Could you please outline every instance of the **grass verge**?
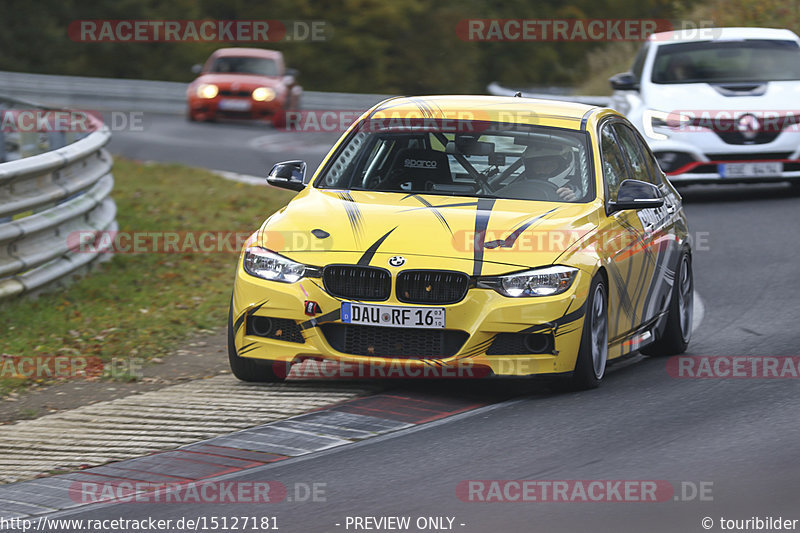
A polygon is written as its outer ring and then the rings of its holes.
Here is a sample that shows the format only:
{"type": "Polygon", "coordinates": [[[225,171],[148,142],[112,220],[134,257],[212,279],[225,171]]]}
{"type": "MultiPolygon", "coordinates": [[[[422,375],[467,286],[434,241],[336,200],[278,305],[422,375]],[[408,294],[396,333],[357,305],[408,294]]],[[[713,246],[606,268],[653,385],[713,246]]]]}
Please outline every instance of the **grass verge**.
{"type": "MultiPolygon", "coordinates": [[[[46,373],[34,369],[30,377],[19,373],[20,369],[29,371],[34,367],[19,364],[27,357],[39,362],[47,356],[64,356],[68,360],[100,364],[117,361],[117,379],[133,379],[124,362],[134,358],[144,361],[165,355],[194,331],[219,327],[225,323],[238,251],[218,253],[149,253],[116,255],[92,273],[61,291],[45,294],[37,299],[19,298],[6,303],[0,309],[0,319],[4,332],[0,345],[0,396],[33,383],[47,381],[46,373]]],[[[269,214],[282,206],[292,197],[292,193],[268,187],[258,187],[226,181],[208,172],[178,165],[146,164],[116,158],[114,167],[115,185],[113,193],[118,209],[117,219],[121,232],[197,232],[208,231],[253,232],[269,214]]],[[[104,375],[87,371],[94,379],[102,379],[104,375]]]]}

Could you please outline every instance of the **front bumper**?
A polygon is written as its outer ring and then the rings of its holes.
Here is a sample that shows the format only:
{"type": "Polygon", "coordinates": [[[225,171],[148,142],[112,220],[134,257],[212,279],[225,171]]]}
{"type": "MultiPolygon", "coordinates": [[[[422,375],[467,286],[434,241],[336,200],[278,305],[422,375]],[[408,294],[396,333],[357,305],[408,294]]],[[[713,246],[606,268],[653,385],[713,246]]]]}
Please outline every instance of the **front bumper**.
{"type": "Polygon", "coordinates": [[[707,132],[673,132],[668,140],[647,139],[663,170],[671,182],[677,184],[708,183],[761,183],[796,180],[800,178],[800,136],[795,132],[783,132],[771,143],[737,145],[724,143],[716,133],[707,132]],[[780,163],[783,171],[764,175],[755,174],[732,177],[725,177],[720,172],[719,165],[734,163],[768,163],[780,163]]]}
{"type": "Polygon", "coordinates": [[[269,119],[283,110],[283,102],[277,98],[270,101],[256,101],[251,98],[239,97],[218,96],[212,99],[205,99],[194,96],[188,99],[189,113],[199,119],[206,120],[213,119],[218,117],[256,119],[269,119]],[[236,103],[233,108],[226,109],[220,105],[223,100],[236,103]]]}
{"type": "MultiPolygon", "coordinates": [[[[373,338],[392,337],[411,343],[433,331],[369,326],[344,325],[340,318],[342,300],[333,297],[326,292],[320,279],[307,278],[292,284],[269,281],[251,276],[244,271],[240,260],[236,277],[232,306],[235,347],[238,355],[286,366],[309,360],[337,362],[342,377],[389,377],[393,378],[515,376],[568,373],[574,370],[583,327],[583,311],[592,275],[581,270],[569,290],[557,296],[530,298],[507,298],[490,289],[471,288],[464,299],[454,304],[440,306],[446,308],[446,329],[444,335],[462,340],[449,355],[420,352],[412,356],[375,356],[347,353],[331,332],[339,327],[372,328],[373,338]],[[539,335],[538,339],[552,339],[542,353],[518,353],[519,340],[528,335],[539,335]],[[268,336],[257,334],[249,327],[253,317],[270,317],[273,327],[268,336]],[[318,312],[313,316],[305,315],[306,305],[309,301],[318,304],[318,312]]],[[[374,303],[382,305],[406,306],[391,296],[388,300],[374,303]]]]}

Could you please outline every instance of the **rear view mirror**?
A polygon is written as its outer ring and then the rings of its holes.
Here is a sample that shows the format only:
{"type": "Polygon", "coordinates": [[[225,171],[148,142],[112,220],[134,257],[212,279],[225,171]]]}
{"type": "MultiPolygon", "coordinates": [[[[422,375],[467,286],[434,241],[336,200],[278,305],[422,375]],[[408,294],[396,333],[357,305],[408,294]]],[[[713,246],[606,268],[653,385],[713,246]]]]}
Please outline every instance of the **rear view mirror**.
{"type": "Polygon", "coordinates": [[[281,188],[298,191],[302,190],[305,186],[306,162],[298,160],[292,160],[275,164],[267,177],[267,181],[270,185],[281,188]]]}
{"type": "Polygon", "coordinates": [[[629,72],[623,72],[615,75],[609,78],[609,83],[614,90],[639,90],[639,81],[633,73],[629,72]]]}
{"type": "Polygon", "coordinates": [[[620,185],[616,201],[609,201],[609,214],[618,211],[632,209],[658,208],[664,204],[664,200],[658,187],[652,184],[638,180],[626,179],[620,185]]]}
{"type": "Polygon", "coordinates": [[[503,154],[491,153],[488,158],[488,164],[495,166],[506,166],[506,156],[503,154]]]}
{"type": "Polygon", "coordinates": [[[199,74],[201,73],[203,68],[201,64],[196,64],[191,67],[191,72],[195,74],[199,74]]]}
{"type": "Polygon", "coordinates": [[[494,154],[494,144],[490,142],[479,141],[477,136],[469,135],[457,135],[453,143],[447,143],[446,150],[447,153],[460,154],[468,156],[489,156],[494,154]]]}

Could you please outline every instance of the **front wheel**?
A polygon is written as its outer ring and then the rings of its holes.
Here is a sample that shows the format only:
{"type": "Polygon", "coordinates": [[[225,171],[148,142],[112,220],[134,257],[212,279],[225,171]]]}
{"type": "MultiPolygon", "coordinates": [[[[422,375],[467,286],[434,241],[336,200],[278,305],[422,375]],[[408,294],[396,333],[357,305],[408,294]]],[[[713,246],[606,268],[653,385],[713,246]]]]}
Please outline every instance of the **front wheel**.
{"type": "Polygon", "coordinates": [[[281,372],[282,376],[275,372],[276,362],[265,360],[257,360],[249,358],[240,357],[237,352],[234,340],[235,334],[233,330],[232,313],[232,306],[230,307],[228,321],[228,348],[229,364],[232,372],[235,377],[242,381],[249,382],[281,382],[285,380],[286,373],[281,372]]]}
{"type": "Polygon", "coordinates": [[[691,257],[685,250],[680,257],[671,295],[666,325],[662,334],[655,342],[641,349],[641,353],[652,356],[663,356],[678,355],[686,351],[692,333],[693,311],[693,279],[691,257]]]}
{"type": "Polygon", "coordinates": [[[572,387],[579,390],[590,389],[598,387],[605,373],[608,354],[608,309],[607,286],[600,274],[593,279],[587,300],[582,336],[575,368],[572,377],[572,387]]]}

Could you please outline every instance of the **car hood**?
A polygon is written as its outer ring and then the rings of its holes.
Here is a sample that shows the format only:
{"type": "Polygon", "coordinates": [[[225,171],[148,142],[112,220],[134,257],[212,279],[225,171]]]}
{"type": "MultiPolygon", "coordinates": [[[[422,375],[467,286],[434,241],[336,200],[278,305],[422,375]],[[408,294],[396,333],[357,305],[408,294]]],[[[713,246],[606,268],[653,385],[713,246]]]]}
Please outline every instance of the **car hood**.
{"type": "Polygon", "coordinates": [[[271,87],[275,87],[281,84],[281,78],[256,75],[244,74],[212,73],[207,73],[200,76],[195,80],[194,84],[205,83],[213,84],[227,88],[231,85],[236,84],[243,88],[271,87]]]}
{"type": "Polygon", "coordinates": [[[309,188],[265,222],[255,239],[257,244],[307,264],[356,263],[385,266],[385,260],[394,255],[442,258],[438,268],[451,268],[474,274],[494,275],[521,268],[552,264],[573,243],[597,228],[601,201],[583,204],[394,193],[325,190],[309,188]]]}
{"type": "Polygon", "coordinates": [[[736,92],[724,94],[726,92],[706,83],[678,84],[648,84],[644,97],[647,107],[666,112],[689,111],[792,111],[797,109],[797,103],[800,99],[800,81],[781,81],[762,84],[755,83],[751,86],[766,85],[764,92],[758,95],[746,95],[736,92]]]}

